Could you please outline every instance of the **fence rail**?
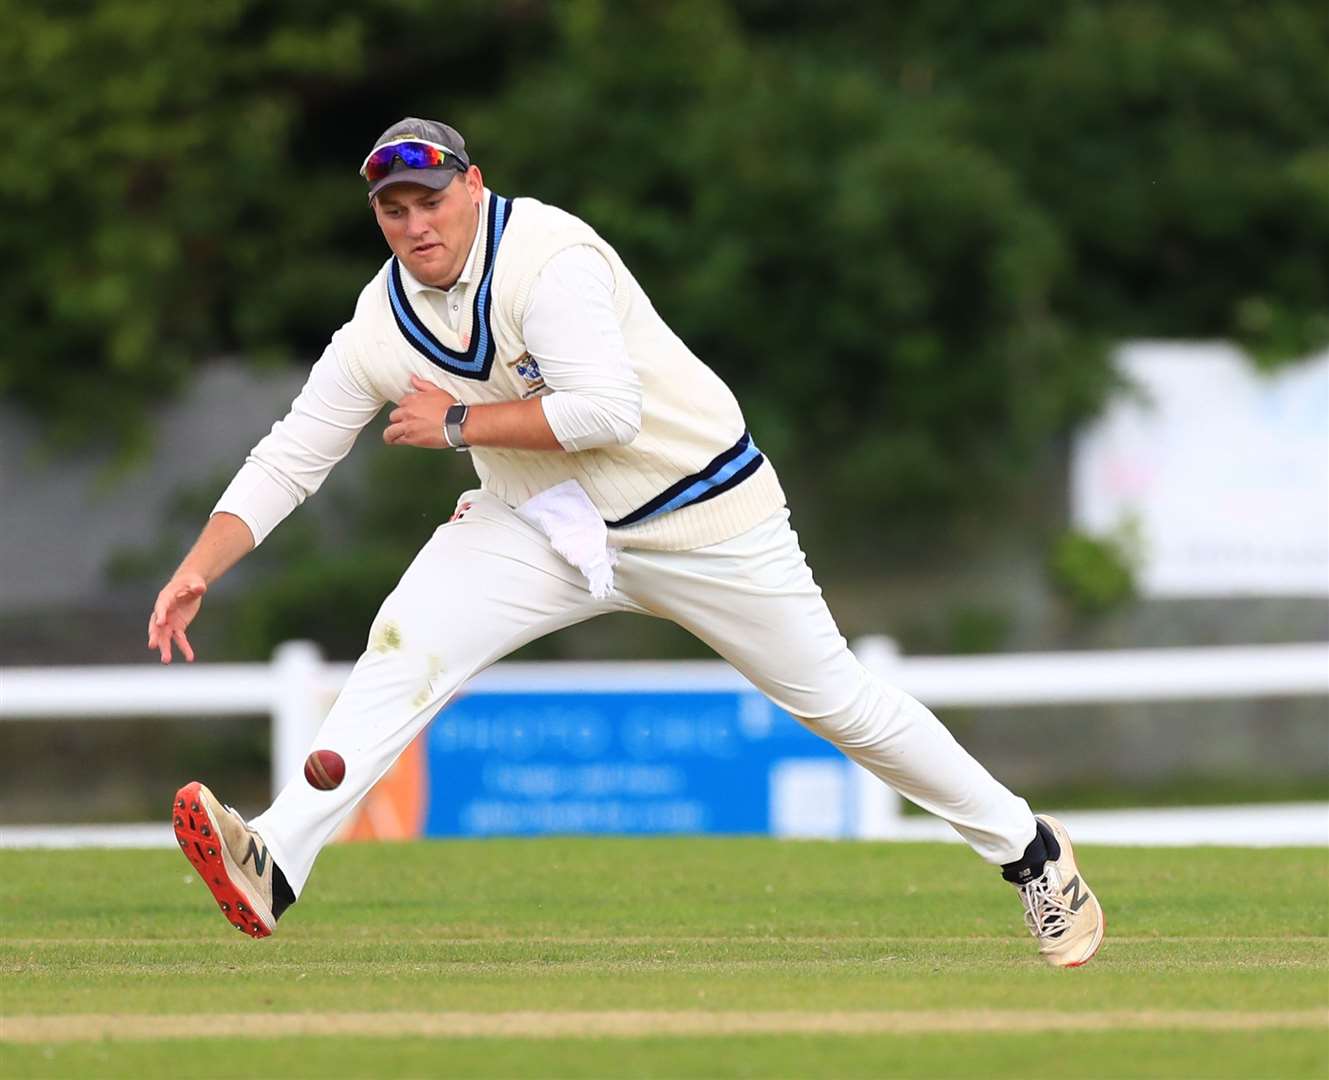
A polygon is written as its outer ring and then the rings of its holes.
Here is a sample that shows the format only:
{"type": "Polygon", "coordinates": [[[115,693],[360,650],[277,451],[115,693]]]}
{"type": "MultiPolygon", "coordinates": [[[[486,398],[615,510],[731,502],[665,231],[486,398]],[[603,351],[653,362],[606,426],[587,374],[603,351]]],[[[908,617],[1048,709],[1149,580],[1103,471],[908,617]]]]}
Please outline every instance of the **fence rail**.
{"type": "MultiPolygon", "coordinates": [[[[855,652],[869,669],[935,708],[966,706],[1009,707],[1262,697],[1329,696],[1329,643],[932,657],[903,657],[889,638],[874,636],[855,641],[855,652]]],[[[298,772],[324,713],[351,671],[351,664],[324,662],[315,645],[290,641],[277,649],[271,663],[0,668],[0,720],[92,720],[131,717],[266,714],[272,717],[272,781],[274,792],[298,772]]],[[[665,689],[676,692],[748,689],[748,682],[721,661],[692,662],[500,663],[472,680],[464,692],[540,693],[578,688],[592,691],[665,689]]],[[[873,832],[900,836],[910,832],[887,810],[873,832]]]]}
{"type": "MultiPolygon", "coordinates": [[[[1149,701],[1329,695],[1329,644],[1172,648],[969,656],[901,656],[888,639],[868,636],[855,642],[855,652],[866,665],[933,707],[984,706],[1001,707],[1149,701]]],[[[350,674],[352,664],[323,662],[312,644],[294,641],[278,648],[272,663],[77,666],[0,668],[0,720],[75,719],[270,713],[289,685],[310,683],[320,696],[336,692],[350,674]]],[[[469,690],[545,692],[581,679],[596,689],[736,689],[750,685],[723,661],[501,662],[468,683],[469,690]]]]}

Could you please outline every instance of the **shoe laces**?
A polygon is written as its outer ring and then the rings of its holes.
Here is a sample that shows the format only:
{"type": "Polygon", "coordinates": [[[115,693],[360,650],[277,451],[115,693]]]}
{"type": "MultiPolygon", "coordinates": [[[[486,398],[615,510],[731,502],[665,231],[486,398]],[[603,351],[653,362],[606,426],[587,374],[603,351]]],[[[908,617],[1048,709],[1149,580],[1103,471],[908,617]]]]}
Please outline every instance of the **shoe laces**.
{"type": "Polygon", "coordinates": [[[1057,939],[1069,928],[1073,913],[1067,901],[1060,891],[1060,877],[1050,864],[1042,876],[1026,885],[1017,886],[1024,908],[1025,923],[1032,935],[1040,940],[1057,939]]]}

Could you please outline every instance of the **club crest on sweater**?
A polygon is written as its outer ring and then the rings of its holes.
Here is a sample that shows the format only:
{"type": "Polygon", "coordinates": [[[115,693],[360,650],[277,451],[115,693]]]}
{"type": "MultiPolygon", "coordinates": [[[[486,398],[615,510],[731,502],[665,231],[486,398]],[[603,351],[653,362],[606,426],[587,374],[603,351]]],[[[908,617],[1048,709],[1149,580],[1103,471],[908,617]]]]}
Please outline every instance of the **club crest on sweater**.
{"type": "Polygon", "coordinates": [[[538,363],[527,351],[509,363],[514,372],[526,385],[526,391],[521,395],[523,399],[534,396],[546,388],[538,363]]]}

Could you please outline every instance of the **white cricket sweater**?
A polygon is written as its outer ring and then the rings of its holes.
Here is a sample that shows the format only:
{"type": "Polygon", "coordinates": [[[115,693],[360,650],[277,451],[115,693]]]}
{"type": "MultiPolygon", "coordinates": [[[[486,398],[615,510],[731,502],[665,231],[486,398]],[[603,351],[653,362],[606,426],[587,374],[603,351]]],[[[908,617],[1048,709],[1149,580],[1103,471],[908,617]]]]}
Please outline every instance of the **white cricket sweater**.
{"type": "MultiPolygon", "coordinates": [[[[429,379],[466,404],[479,405],[549,394],[522,338],[523,313],[535,280],[551,257],[567,248],[585,244],[601,254],[612,270],[614,303],[629,358],[642,391],[641,426],[632,442],[570,452],[473,448],[471,454],[482,487],[514,507],[542,491],[572,478],[579,482],[610,527],[610,542],[617,546],[679,551],[718,543],[748,530],[785,504],[776,473],[748,436],[740,409],[728,387],[667,327],[613,248],[575,216],[527,197],[510,200],[486,191],[476,249],[474,304],[453,330],[425,300],[404,287],[398,261],[391,257],[361,293],[353,319],[334,334],[330,347],[357,393],[378,402],[397,401],[411,390],[411,375],[429,379]]],[[[282,423],[259,445],[215,509],[242,517],[260,541],[268,529],[256,526],[251,504],[264,477],[277,477],[301,498],[315,490],[334,462],[323,452],[301,460],[301,439],[281,436],[282,423]]]]}

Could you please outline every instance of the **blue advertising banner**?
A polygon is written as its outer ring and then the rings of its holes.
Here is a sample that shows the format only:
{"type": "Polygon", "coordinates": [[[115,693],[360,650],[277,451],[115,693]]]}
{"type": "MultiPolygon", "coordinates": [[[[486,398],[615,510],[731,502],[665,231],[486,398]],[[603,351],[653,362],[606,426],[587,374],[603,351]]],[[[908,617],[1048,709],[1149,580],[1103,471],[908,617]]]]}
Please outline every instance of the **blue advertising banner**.
{"type": "Polygon", "coordinates": [[[753,691],[484,692],[461,697],[440,713],[428,733],[426,836],[471,836],[594,833],[764,833],[829,836],[846,835],[852,810],[848,763],[835,749],[753,691]]]}

